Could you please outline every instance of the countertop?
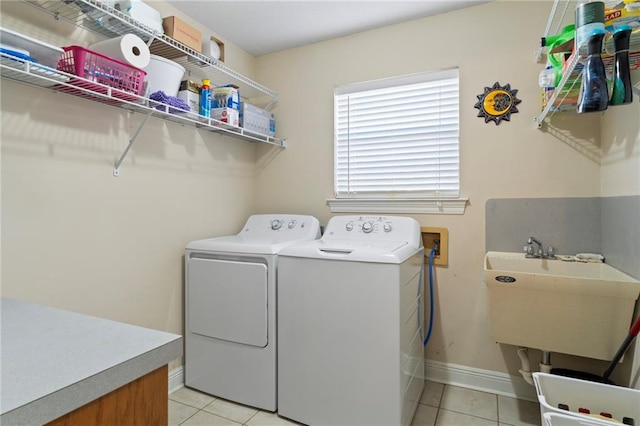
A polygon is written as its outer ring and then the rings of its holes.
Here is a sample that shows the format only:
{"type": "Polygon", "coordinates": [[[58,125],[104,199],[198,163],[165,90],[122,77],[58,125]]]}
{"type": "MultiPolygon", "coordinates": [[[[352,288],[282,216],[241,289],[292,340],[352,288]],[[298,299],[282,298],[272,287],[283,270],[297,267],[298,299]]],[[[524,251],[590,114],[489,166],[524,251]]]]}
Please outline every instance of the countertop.
{"type": "Polygon", "coordinates": [[[182,336],[6,298],[2,297],[0,301],[1,329],[0,424],[41,424],[51,421],[165,365],[181,356],[183,351],[182,336]]]}

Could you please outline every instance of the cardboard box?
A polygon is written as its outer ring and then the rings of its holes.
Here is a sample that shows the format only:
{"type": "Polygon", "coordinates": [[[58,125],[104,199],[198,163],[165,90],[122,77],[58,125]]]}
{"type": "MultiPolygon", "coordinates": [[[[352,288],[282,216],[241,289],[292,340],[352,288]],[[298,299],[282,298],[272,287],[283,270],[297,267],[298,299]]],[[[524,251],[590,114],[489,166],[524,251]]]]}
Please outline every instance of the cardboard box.
{"type": "Polygon", "coordinates": [[[616,28],[622,25],[629,25],[632,29],[640,27],[640,1],[634,1],[636,2],[631,2],[625,6],[624,3],[620,8],[610,9],[605,9],[605,29],[610,32],[614,32],[616,28]],[[636,7],[630,7],[630,5],[634,5],[636,7]]]}
{"type": "Polygon", "coordinates": [[[178,92],[178,97],[184,101],[189,105],[191,113],[199,114],[199,94],[189,90],[182,90],[178,92]]]}
{"type": "Polygon", "coordinates": [[[186,22],[175,16],[171,16],[163,18],[163,28],[166,35],[184,44],[197,52],[201,52],[202,44],[202,37],[200,31],[188,24],[186,22]]]}
{"type": "Polygon", "coordinates": [[[257,133],[269,136],[275,136],[275,116],[270,112],[247,103],[243,101],[240,113],[240,126],[247,130],[257,133]]]}
{"type": "Polygon", "coordinates": [[[199,93],[201,87],[199,83],[193,80],[182,80],[179,87],[179,91],[181,91],[188,90],[195,93],[199,93]]]}
{"type": "Polygon", "coordinates": [[[219,108],[226,107],[238,110],[240,109],[240,95],[237,86],[224,86],[214,87],[212,90],[212,108],[219,108]]]}
{"type": "Polygon", "coordinates": [[[211,118],[233,126],[239,127],[239,110],[225,107],[221,108],[211,108],[211,118]]]}

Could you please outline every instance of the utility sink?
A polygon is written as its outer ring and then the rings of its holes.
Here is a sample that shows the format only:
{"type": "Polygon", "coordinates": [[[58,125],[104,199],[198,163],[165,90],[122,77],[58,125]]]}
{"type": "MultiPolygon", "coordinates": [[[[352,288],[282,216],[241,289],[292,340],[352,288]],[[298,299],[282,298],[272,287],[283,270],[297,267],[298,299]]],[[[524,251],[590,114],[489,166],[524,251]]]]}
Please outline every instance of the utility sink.
{"type": "Polygon", "coordinates": [[[522,253],[498,252],[487,252],[484,261],[484,277],[488,290],[489,307],[488,311],[491,336],[497,342],[610,361],[626,337],[632,322],[635,304],[640,294],[640,282],[605,263],[586,263],[544,259],[529,259],[522,253]]]}

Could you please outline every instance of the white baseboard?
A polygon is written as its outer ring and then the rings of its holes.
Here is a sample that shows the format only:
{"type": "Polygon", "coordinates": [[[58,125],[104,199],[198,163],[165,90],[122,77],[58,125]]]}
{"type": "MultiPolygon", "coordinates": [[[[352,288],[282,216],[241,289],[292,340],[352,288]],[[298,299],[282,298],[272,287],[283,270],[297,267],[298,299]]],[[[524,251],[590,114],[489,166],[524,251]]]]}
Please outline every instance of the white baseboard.
{"type": "MultiPolygon", "coordinates": [[[[425,368],[425,379],[430,381],[467,388],[537,402],[535,387],[526,383],[522,377],[510,375],[489,370],[485,370],[459,365],[428,360],[424,360],[425,368]]],[[[169,393],[174,392],[184,386],[184,366],[179,366],[169,372],[169,393]]]]}
{"type": "Polygon", "coordinates": [[[425,379],[430,381],[462,387],[496,394],[511,397],[538,402],[535,387],[529,384],[521,377],[493,371],[474,368],[460,365],[438,362],[437,361],[425,360],[425,379]]]}
{"type": "Polygon", "coordinates": [[[168,382],[169,382],[168,386],[169,394],[170,394],[183,387],[184,385],[184,366],[179,366],[170,371],[168,375],[168,382]]]}

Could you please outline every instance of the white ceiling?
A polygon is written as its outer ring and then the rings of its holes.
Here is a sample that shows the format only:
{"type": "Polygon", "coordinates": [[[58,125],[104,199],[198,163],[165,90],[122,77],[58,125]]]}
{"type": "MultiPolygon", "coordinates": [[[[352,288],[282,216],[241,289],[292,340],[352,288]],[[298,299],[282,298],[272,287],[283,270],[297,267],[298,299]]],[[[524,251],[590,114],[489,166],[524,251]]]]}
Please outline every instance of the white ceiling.
{"type": "Polygon", "coordinates": [[[286,1],[276,0],[168,0],[173,6],[244,50],[256,56],[355,33],[476,5],[487,1],[449,0],[385,0],[292,0],[286,1]]]}

